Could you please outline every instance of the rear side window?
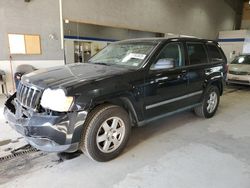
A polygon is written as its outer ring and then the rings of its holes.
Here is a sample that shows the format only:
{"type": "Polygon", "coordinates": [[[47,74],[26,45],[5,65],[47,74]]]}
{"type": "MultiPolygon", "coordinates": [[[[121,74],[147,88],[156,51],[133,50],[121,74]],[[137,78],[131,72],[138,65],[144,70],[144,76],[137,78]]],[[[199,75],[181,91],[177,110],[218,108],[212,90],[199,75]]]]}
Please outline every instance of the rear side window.
{"type": "Polygon", "coordinates": [[[189,56],[190,65],[194,65],[208,63],[208,59],[204,45],[201,43],[187,43],[188,56],[189,56]]]}
{"type": "Polygon", "coordinates": [[[208,52],[209,57],[211,61],[222,61],[223,59],[223,58],[217,46],[213,44],[207,44],[208,52]]]}

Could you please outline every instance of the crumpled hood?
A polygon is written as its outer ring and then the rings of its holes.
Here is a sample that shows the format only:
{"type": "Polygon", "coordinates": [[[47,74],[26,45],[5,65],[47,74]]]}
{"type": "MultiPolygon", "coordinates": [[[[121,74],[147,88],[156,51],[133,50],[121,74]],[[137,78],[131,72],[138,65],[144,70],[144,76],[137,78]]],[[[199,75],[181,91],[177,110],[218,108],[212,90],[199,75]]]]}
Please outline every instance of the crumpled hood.
{"type": "Polygon", "coordinates": [[[37,70],[22,77],[22,81],[38,86],[42,88],[52,87],[58,87],[66,85],[70,85],[72,82],[72,85],[81,82],[85,82],[93,80],[102,79],[104,79],[112,76],[115,75],[121,74],[129,71],[128,69],[111,66],[100,65],[96,64],[82,63],[75,63],[77,64],[73,64],[62,66],[52,68],[42,69],[37,70]]]}

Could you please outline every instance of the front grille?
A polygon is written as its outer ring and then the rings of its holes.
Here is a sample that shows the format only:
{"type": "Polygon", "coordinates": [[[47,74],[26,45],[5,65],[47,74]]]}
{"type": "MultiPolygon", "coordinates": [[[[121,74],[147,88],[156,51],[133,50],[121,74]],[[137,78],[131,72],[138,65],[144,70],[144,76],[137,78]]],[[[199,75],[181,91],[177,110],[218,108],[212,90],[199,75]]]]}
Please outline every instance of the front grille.
{"type": "Polygon", "coordinates": [[[229,74],[238,75],[248,75],[248,72],[238,71],[229,71],[229,74]]]}
{"type": "Polygon", "coordinates": [[[37,89],[37,88],[32,86],[28,86],[21,82],[20,82],[18,86],[17,93],[17,99],[20,103],[23,106],[29,108],[36,109],[37,106],[39,102],[39,100],[41,96],[41,90],[37,89]]]}

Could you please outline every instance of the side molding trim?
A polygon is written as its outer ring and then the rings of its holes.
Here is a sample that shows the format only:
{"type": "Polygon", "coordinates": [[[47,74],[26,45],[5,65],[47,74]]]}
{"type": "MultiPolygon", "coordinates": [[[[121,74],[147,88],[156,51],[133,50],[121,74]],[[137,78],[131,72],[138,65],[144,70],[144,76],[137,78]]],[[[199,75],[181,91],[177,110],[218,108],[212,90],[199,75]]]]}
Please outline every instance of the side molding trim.
{"type": "Polygon", "coordinates": [[[138,123],[138,126],[142,126],[153,121],[166,117],[176,114],[189,110],[201,105],[201,103],[198,103],[196,104],[182,108],[175,111],[164,114],[148,119],[145,120],[138,123]]]}
{"type": "Polygon", "coordinates": [[[153,104],[146,106],[146,110],[147,110],[163,105],[171,103],[176,101],[181,100],[194,96],[199,95],[203,93],[202,89],[201,91],[199,91],[185,95],[175,98],[163,101],[153,104]]]}

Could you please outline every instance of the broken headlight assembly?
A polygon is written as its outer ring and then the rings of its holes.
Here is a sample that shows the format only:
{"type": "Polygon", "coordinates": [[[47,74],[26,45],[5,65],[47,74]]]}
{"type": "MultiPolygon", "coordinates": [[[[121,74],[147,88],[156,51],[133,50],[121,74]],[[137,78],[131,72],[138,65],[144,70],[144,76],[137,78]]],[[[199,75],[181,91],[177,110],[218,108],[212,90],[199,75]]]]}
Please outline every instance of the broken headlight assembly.
{"type": "Polygon", "coordinates": [[[45,89],[42,95],[41,102],[41,106],[46,109],[49,109],[53,111],[61,112],[65,112],[69,111],[73,103],[74,98],[71,96],[66,96],[65,91],[62,89],[53,89],[47,88],[49,89],[45,89]]]}

